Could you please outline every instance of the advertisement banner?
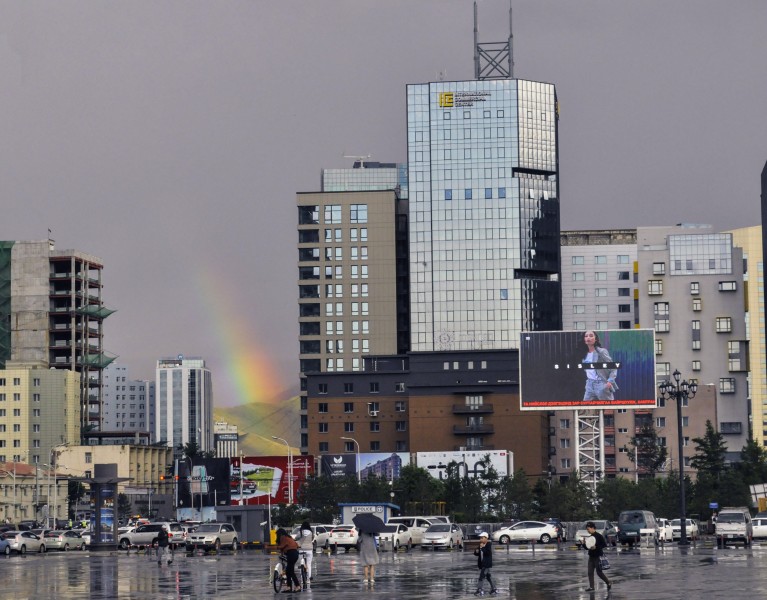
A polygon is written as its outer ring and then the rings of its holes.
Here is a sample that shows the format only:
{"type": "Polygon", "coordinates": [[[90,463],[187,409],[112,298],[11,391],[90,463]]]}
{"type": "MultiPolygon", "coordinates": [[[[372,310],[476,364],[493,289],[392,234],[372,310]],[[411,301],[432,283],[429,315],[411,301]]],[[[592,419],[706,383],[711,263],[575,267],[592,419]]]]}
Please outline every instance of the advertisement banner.
{"type": "Polygon", "coordinates": [[[643,408],[656,408],[655,351],[653,329],[628,329],[624,330],[600,330],[553,332],[522,332],[519,350],[520,401],[522,410],[557,410],[643,408]]]}
{"type": "Polygon", "coordinates": [[[398,479],[402,468],[410,463],[410,455],[406,453],[348,453],[324,455],[321,458],[321,468],[322,474],[331,477],[357,476],[357,470],[359,469],[361,479],[365,479],[370,476],[376,476],[391,481],[398,479]]]}
{"type": "Polygon", "coordinates": [[[513,475],[513,453],[504,450],[486,451],[473,451],[421,452],[416,453],[416,463],[418,467],[427,470],[431,476],[437,479],[446,479],[448,475],[448,465],[452,462],[456,463],[459,476],[472,478],[481,477],[487,470],[484,463],[485,459],[489,457],[490,464],[495,470],[499,476],[513,475]]]}
{"type": "MultiPolygon", "coordinates": [[[[242,457],[242,463],[240,457],[230,458],[230,477],[231,505],[266,505],[270,503],[287,503],[289,499],[289,477],[291,473],[291,467],[288,456],[269,456],[265,457],[242,457]]],[[[308,477],[314,475],[314,457],[310,455],[298,455],[292,457],[292,485],[294,502],[298,496],[301,486],[308,477]]]]}
{"type": "Polygon", "coordinates": [[[229,464],[229,458],[196,458],[192,460],[178,460],[178,506],[185,508],[194,508],[230,505],[229,464]]]}

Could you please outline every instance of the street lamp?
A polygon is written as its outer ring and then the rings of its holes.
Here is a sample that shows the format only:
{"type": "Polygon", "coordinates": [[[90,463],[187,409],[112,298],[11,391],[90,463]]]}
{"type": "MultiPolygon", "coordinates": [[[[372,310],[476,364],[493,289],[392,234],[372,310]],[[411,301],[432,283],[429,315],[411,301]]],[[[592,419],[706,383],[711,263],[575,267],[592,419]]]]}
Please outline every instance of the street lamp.
{"type": "Polygon", "coordinates": [[[681,380],[681,373],[676,369],[672,375],[674,382],[667,380],[662,381],[658,386],[661,399],[672,399],[676,401],[677,407],[678,451],[680,486],[680,524],[681,528],[679,546],[685,546],[691,544],[687,538],[686,527],[686,507],[684,473],[683,441],[682,422],[682,403],[694,397],[697,391],[697,383],[693,381],[689,383],[685,380],[681,380]]]}
{"type": "Polygon", "coordinates": [[[284,439],[276,436],[272,436],[272,440],[273,439],[280,441],[286,445],[288,450],[288,498],[289,504],[293,505],[293,467],[292,450],[290,444],[284,439]]]}
{"type": "Polygon", "coordinates": [[[360,448],[359,444],[356,439],[348,437],[341,437],[340,439],[354,442],[356,449],[356,468],[358,483],[361,483],[360,460],[360,448]]]}

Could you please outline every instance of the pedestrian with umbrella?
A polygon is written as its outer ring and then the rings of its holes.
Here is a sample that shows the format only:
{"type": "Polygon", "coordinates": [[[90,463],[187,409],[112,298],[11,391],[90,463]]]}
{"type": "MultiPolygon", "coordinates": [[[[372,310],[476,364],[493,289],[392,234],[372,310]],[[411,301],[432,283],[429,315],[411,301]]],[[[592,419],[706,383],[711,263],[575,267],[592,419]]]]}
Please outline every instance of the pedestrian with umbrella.
{"type": "Polygon", "coordinates": [[[383,531],[386,526],[381,519],[374,515],[369,513],[362,513],[357,515],[353,518],[353,522],[360,532],[360,542],[359,549],[364,575],[363,582],[371,584],[375,582],[375,567],[379,562],[379,557],[375,541],[375,535],[383,531]]]}

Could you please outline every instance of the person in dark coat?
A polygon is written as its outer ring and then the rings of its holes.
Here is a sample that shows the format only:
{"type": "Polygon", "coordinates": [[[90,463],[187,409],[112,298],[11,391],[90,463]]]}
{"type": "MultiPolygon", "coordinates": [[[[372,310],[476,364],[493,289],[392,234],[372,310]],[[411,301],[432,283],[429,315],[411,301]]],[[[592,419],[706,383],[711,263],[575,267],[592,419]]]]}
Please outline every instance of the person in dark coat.
{"type": "Polygon", "coordinates": [[[491,570],[493,565],[492,548],[488,535],[485,531],[480,534],[480,546],[473,552],[478,558],[478,567],[480,570],[478,585],[475,595],[484,595],[483,587],[485,578],[491,586],[490,595],[497,595],[498,593],[494,583],[491,577],[491,570]]]}
{"type": "Polygon", "coordinates": [[[295,573],[295,566],[299,558],[299,547],[296,541],[283,529],[281,528],[276,531],[277,541],[277,545],[281,553],[285,555],[287,559],[286,572],[288,587],[285,592],[301,591],[301,585],[295,573]]]}
{"type": "Polygon", "coordinates": [[[169,553],[169,538],[168,533],[164,526],[160,528],[158,535],[158,558],[157,562],[160,566],[164,557],[167,557],[167,563],[169,566],[172,562],[172,559],[169,553]]]}
{"type": "Polygon", "coordinates": [[[587,549],[589,558],[588,561],[588,570],[589,588],[585,591],[594,591],[595,587],[594,572],[607,584],[608,591],[611,590],[612,583],[604,574],[601,568],[600,562],[600,558],[603,554],[603,550],[607,545],[605,540],[601,533],[597,532],[594,522],[589,521],[586,525],[589,536],[583,538],[583,544],[587,549]]]}

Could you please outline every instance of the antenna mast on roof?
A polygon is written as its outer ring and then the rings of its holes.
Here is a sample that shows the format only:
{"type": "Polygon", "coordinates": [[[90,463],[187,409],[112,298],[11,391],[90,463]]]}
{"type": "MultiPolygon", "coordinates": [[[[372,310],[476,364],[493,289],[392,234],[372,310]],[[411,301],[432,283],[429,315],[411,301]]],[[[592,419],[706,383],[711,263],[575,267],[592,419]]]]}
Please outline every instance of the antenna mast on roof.
{"type": "Polygon", "coordinates": [[[477,1],[475,0],[474,5],[474,50],[475,78],[479,80],[492,79],[513,79],[513,55],[512,7],[512,0],[509,0],[509,36],[506,42],[488,43],[480,44],[478,37],[477,1]]]}

